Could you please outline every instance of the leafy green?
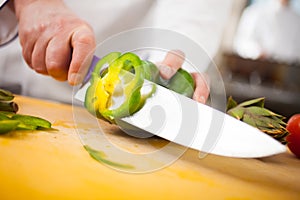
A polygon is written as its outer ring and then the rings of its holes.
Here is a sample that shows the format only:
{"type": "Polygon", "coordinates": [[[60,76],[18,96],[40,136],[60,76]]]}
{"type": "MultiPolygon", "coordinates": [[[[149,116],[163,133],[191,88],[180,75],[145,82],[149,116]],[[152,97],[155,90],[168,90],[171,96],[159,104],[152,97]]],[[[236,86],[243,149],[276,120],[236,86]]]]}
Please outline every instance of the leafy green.
{"type": "Polygon", "coordinates": [[[271,111],[268,109],[264,108],[264,104],[265,100],[264,98],[258,98],[243,102],[239,104],[230,97],[229,98],[227,104],[227,114],[228,114],[252,126],[257,128],[263,132],[269,135],[284,144],[286,143],[285,138],[288,134],[288,132],[285,127],[286,127],[286,123],[282,120],[285,118],[283,116],[271,111]]]}

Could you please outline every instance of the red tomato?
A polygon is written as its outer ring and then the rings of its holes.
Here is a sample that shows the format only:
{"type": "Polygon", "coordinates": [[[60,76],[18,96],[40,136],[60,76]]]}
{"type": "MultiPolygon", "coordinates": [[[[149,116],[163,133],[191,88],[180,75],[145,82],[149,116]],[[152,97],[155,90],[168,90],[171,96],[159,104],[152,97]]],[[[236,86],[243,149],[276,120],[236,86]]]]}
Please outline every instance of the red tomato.
{"type": "Polygon", "coordinates": [[[289,132],[289,134],[286,138],[286,139],[288,143],[287,145],[291,151],[292,152],[299,158],[300,158],[300,114],[295,114],[289,119],[287,123],[287,127],[286,127],[289,132]]]}

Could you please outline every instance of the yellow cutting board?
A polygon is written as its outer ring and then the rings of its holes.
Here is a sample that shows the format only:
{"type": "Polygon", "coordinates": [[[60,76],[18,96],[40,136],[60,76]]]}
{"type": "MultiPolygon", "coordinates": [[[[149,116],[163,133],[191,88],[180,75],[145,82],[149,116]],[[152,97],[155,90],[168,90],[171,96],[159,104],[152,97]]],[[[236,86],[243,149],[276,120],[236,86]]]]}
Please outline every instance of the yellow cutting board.
{"type": "MultiPolygon", "coordinates": [[[[56,131],[17,131],[6,134],[0,136],[0,199],[82,199],[226,199],[230,200],[241,199],[300,199],[300,159],[296,158],[289,152],[270,157],[258,159],[239,159],[210,155],[200,158],[197,151],[187,150],[181,157],[165,167],[142,173],[131,173],[130,169],[134,169],[139,161],[128,160],[121,158],[123,164],[129,165],[129,171],[125,169],[120,171],[93,159],[83,147],[82,137],[89,134],[91,130],[96,131],[95,124],[88,120],[87,113],[83,108],[19,96],[15,100],[20,108],[19,113],[40,116],[52,122],[56,131]]],[[[117,127],[100,120],[99,123],[107,139],[112,144],[101,147],[109,149],[117,146],[120,150],[135,154],[146,154],[152,151],[159,150],[170,143],[156,137],[145,139],[137,139],[127,135],[117,127]]],[[[153,159],[153,166],[158,163],[153,159]]]]}

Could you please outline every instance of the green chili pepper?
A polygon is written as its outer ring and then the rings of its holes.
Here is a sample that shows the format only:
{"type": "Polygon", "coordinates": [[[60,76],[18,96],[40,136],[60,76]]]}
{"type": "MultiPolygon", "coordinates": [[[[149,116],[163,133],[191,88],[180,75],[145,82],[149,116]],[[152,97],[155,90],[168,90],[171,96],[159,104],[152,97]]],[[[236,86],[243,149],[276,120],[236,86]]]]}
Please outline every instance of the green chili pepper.
{"type": "Polygon", "coordinates": [[[90,81],[90,85],[86,93],[84,104],[88,111],[99,118],[103,118],[114,123],[114,119],[128,116],[138,111],[144,104],[147,98],[153,94],[155,90],[155,85],[153,85],[152,90],[146,94],[141,94],[141,89],[145,79],[157,83],[186,96],[191,97],[194,91],[194,82],[192,76],[185,70],[181,69],[165,84],[162,83],[158,68],[150,61],[141,60],[138,56],[132,53],[126,53],[122,55],[118,52],[113,52],[102,58],[97,64],[92,74],[92,77],[90,81]],[[104,65],[108,65],[107,69],[103,71],[104,65]],[[120,104],[120,99],[122,100],[120,104]]]}

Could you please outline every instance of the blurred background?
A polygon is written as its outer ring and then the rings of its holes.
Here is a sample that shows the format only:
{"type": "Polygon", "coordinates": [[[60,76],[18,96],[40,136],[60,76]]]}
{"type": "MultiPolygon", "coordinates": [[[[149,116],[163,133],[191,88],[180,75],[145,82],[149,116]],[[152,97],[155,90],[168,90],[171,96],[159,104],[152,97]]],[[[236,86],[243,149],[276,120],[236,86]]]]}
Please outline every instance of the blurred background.
{"type": "Polygon", "coordinates": [[[215,60],[221,71],[225,84],[226,90],[226,94],[240,102],[248,99],[260,97],[266,97],[266,107],[287,117],[300,112],[300,0],[234,0],[234,4],[231,15],[227,24],[220,52],[215,60]]]}

